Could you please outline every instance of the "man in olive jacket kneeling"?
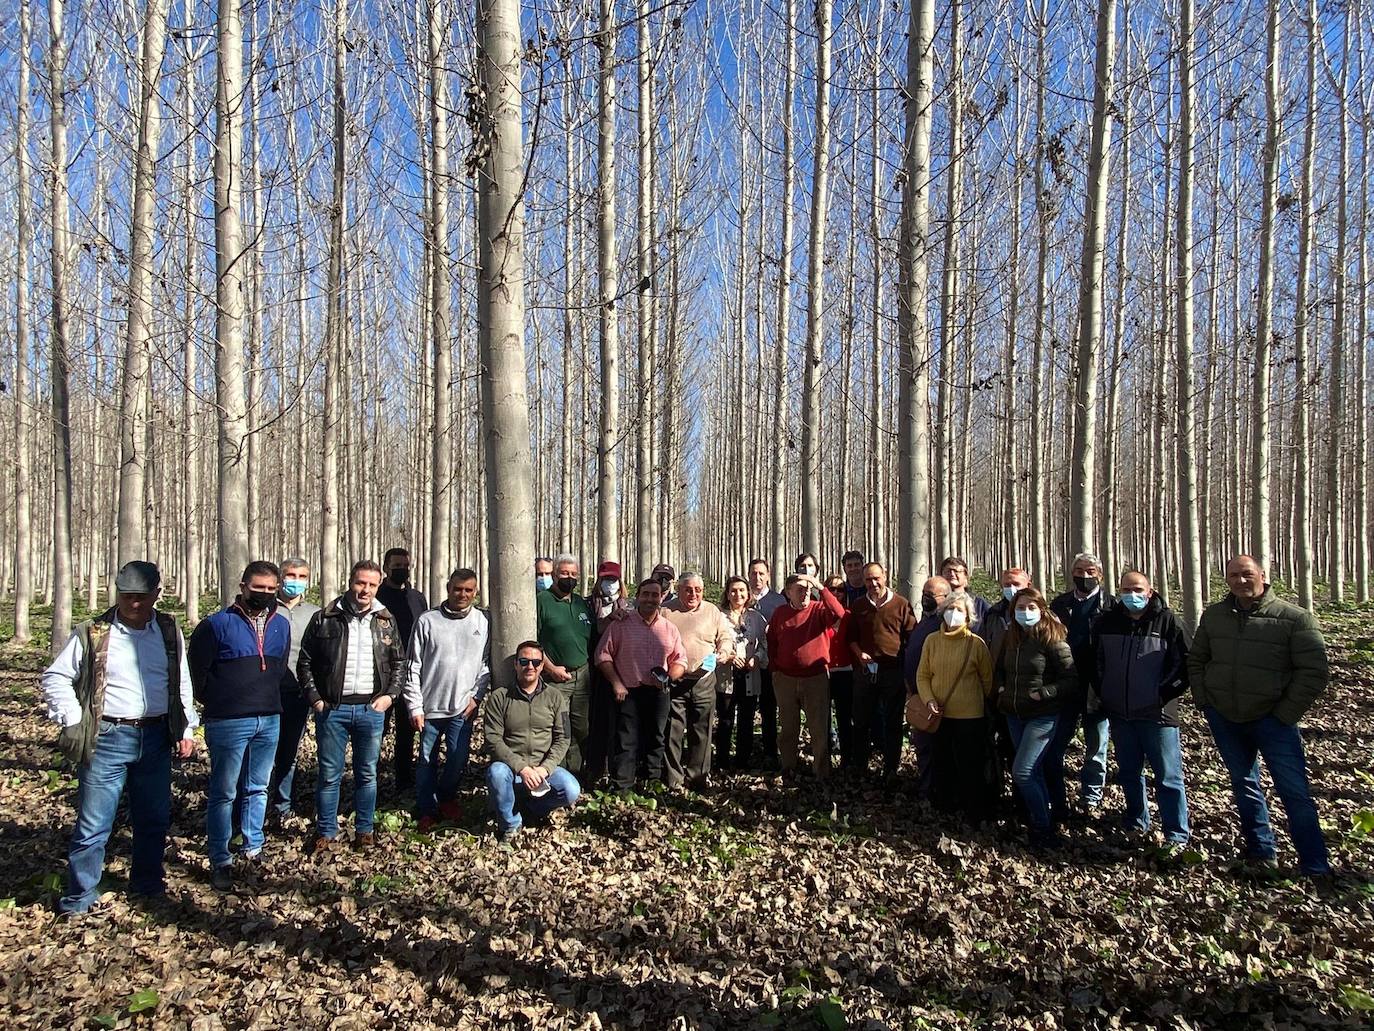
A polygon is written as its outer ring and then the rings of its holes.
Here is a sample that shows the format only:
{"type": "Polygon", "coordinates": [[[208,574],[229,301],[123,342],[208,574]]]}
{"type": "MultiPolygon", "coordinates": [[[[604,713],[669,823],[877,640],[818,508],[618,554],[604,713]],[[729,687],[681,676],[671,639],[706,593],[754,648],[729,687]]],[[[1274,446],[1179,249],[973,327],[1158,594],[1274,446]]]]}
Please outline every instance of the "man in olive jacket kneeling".
{"type": "Polygon", "coordinates": [[[1259,756],[1263,758],[1284,807],[1302,873],[1311,877],[1330,874],[1328,854],[1309,787],[1303,744],[1297,723],[1327,687],[1330,671],[1323,637],[1312,614],[1275,597],[1257,560],[1240,555],[1228,562],[1225,573],[1231,594],[1205,609],[1187,663],[1194,699],[1203,710],[1229,775],[1244,838],[1244,861],[1266,867],[1275,866],[1276,847],[1265,798],[1259,779],[1259,756]]]}
{"type": "Polygon", "coordinates": [[[485,742],[492,760],[486,773],[491,805],[497,821],[500,841],[508,844],[523,826],[522,814],[536,820],[545,818],[556,809],[572,807],[581,792],[575,776],[560,767],[572,739],[567,697],[560,691],[550,689],[539,677],[545,654],[537,641],[525,641],[515,651],[515,682],[488,694],[483,709],[485,742]]]}

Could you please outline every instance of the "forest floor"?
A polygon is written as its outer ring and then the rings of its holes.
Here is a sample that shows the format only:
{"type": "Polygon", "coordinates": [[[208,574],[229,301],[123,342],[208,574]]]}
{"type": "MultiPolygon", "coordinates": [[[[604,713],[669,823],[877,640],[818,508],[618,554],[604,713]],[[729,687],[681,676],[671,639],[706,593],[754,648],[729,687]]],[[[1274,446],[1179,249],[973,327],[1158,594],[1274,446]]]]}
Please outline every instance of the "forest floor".
{"type": "MultiPolygon", "coordinates": [[[[51,911],[73,818],[74,780],[59,762],[36,688],[37,656],[10,656],[0,682],[0,999],[6,1028],[96,1027],[287,1028],[788,1028],[1117,1027],[1216,1028],[1369,1027],[1374,1008],[1374,650],[1368,611],[1324,612],[1336,666],[1333,685],[1305,723],[1313,788],[1341,876],[1322,886],[1286,876],[1260,882],[1233,871],[1235,824],[1225,775],[1196,710],[1188,706],[1185,750],[1194,850],[1169,864],[1114,832],[1121,792],[1110,786],[1104,816],[1070,828],[1071,845],[1051,859],[1031,854],[1008,832],[971,832],[876,784],[784,787],[757,775],[725,774],[716,793],[624,801],[592,795],[552,828],[528,830],[512,852],[496,849],[476,767],[465,790],[467,820],[430,838],[418,835],[383,772],[381,846],[366,858],[349,853],[319,864],[304,854],[305,833],[269,838],[263,875],[225,896],[210,890],[204,849],[205,752],[175,773],[168,898],[151,904],[126,897],[128,830],[116,830],[108,866],[109,892],[88,916],[60,921],[51,911]]],[[[308,798],[315,762],[308,737],[299,796],[308,798]]],[[[1281,862],[1290,873],[1294,859],[1280,821],[1281,862]]]]}

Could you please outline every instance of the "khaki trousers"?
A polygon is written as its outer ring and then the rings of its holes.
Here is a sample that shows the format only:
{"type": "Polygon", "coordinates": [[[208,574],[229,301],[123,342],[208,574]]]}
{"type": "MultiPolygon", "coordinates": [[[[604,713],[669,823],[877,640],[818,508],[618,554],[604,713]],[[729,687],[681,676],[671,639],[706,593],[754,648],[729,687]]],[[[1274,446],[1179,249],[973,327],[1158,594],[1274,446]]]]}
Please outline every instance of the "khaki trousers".
{"type": "Polygon", "coordinates": [[[809,677],[794,677],[774,670],[773,683],[779,714],[779,748],[782,771],[794,770],[798,762],[801,715],[804,711],[814,759],[814,769],[818,777],[826,777],[830,768],[828,749],[830,725],[829,692],[829,679],[825,673],[809,677]]]}

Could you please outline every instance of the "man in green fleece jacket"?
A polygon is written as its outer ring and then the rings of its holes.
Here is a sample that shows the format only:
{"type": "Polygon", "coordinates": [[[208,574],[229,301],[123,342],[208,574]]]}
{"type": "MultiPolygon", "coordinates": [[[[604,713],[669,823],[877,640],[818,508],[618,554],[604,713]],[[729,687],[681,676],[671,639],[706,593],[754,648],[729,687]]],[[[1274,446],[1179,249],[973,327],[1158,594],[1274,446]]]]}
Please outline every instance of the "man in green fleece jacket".
{"type": "Polygon", "coordinates": [[[1319,876],[1330,874],[1328,854],[1309,787],[1303,744],[1297,724],[1328,685],[1329,669],[1324,641],[1312,613],[1274,597],[1262,567],[1251,556],[1238,556],[1228,563],[1225,574],[1231,593],[1205,610],[1186,663],[1194,699],[1203,710],[1230,778],[1244,840],[1244,860],[1264,866],[1275,866],[1275,841],[1259,776],[1259,756],[1263,758],[1287,814],[1289,829],[1304,875],[1319,876]]]}
{"type": "Polygon", "coordinates": [[[483,707],[485,744],[492,760],[486,772],[490,803],[497,821],[499,841],[507,845],[523,826],[523,815],[538,820],[545,818],[556,809],[572,807],[581,792],[575,776],[560,765],[566,754],[571,736],[568,699],[562,692],[545,684],[540,675],[545,656],[538,641],[525,641],[515,651],[515,681],[507,687],[490,691],[483,707]]]}

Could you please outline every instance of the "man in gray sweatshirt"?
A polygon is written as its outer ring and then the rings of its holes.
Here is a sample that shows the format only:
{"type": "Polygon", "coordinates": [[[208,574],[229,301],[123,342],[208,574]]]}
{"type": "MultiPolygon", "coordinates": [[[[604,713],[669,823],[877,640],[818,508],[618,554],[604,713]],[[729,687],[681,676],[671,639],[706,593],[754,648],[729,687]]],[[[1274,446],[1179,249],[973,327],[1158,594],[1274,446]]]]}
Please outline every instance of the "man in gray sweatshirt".
{"type": "Polygon", "coordinates": [[[462,815],[455,794],[468,765],[472,725],[479,706],[490,685],[490,639],[488,614],[473,604],[479,588],[475,571],[461,567],[448,580],[446,601],[417,618],[410,636],[408,666],[404,697],[412,728],[421,734],[421,746],[416,778],[416,811],[421,833],[428,833],[440,819],[455,821],[462,815]]]}

